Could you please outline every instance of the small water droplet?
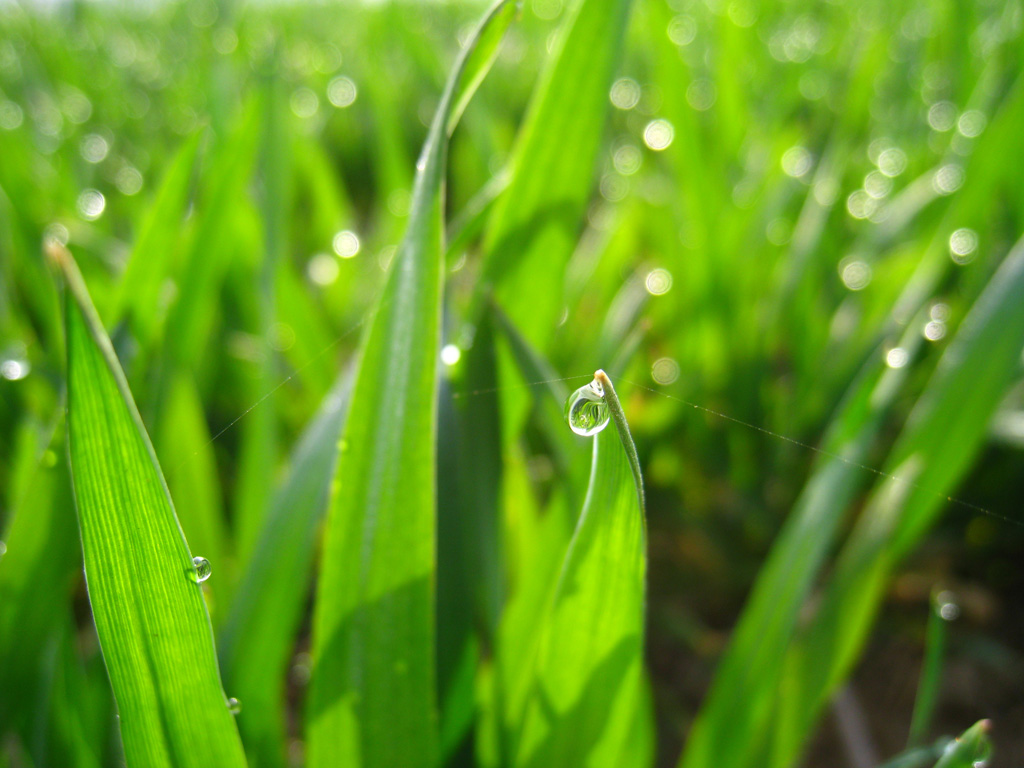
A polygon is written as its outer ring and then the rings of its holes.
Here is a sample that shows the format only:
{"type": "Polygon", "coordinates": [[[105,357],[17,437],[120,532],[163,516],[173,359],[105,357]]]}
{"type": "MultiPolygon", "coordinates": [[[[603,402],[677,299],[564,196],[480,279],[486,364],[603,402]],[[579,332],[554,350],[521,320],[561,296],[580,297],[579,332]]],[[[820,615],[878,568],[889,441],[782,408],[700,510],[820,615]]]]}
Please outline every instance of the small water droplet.
{"type": "Polygon", "coordinates": [[[192,559],[195,570],[193,577],[197,583],[205,582],[210,576],[212,572],[212,568],[209,562],[205,557],[197,556],[192,559]]]}
{"type": "Polygon", "coordinates": [[[232,697],[227,699],[227,708],[231,714],[236,715],[241,711],[241,704],[237,698],[232,697]]]}
{"type": "Polygon", "coordinates": [[[0,557],[2,557],[6,554],[7,550],[7,548],[6,544],[2,541],[0,541],[0,557]]]}
{"type": "Polygon", "coordinates": [[[596,434],[606,427],[610,418],[609,408],[604,398],[603,388],[598,381],[594,380],[575,391],[567,400],[565,406],[565,418],[572,431],[579,435],[588,436],[596,434]]]}

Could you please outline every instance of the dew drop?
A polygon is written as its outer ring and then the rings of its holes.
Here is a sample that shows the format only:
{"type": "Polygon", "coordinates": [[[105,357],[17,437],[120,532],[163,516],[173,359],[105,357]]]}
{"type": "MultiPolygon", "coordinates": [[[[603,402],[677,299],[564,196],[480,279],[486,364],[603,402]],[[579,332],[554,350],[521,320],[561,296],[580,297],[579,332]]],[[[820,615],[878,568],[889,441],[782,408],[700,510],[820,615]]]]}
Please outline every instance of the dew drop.
{"type": "Polygon", "coordinates": [[[604,397],[603,388],[599,382],[594,380],[575,391],[567,400],[565,406],[565,418],[572,431],[579,435],[588,436],[596,434],[606,427],[610,418],[610,412],[604,397]]]}
{"type": "Polygon", "coordinates": [[[209,562],[205,557],[197,556],[192,559],[195,570],[192,578],[198,583],[205,582],[210,576],[212,572],[212,568],[209,562]]]}
{"type": "Polygon", "coordinates": [[[241,705],[238,699],[233,697],[227,699],[227,708],[231,714],[236,715],[241,711],[241,705]]]}

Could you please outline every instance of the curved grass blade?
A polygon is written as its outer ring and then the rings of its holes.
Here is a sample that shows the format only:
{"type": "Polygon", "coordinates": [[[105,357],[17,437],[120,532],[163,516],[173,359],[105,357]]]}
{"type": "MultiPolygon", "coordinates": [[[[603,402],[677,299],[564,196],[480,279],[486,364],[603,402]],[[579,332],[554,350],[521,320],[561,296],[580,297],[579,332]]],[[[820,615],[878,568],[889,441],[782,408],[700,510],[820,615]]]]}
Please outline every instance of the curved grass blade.
{"type": "Polygon", "coordinates": [[[343,373],[299,441],[287,481],[274,497],[264,526],[222,632],[220,643],[222,663],[230,690],[243,704],[238,718],[252,766],[285,766],[284,683],[289,656],[308,596],[316,534],[326,508],[338,450],[338,436],[344,422],[350,379],[343,373]]]}
{"type": "MultiPolygon", "coordinates": [[[[785,523],[756,582],[718,669],[712,686],[689,733],[680,763],[681,768],[699,768],[713,761],[724,768],[753,768],[761,763],[768,741],[783,663],[797,629],[799,613],[815,583],[838,534],[844,513],[867,478],[860,465],[864,463],[909,373],[908,368],[887,368],[878,355],[868,364],[848,392],[822,444],[828,455],[817,465],[785,523]]],[[[916,323],[911,323],[899,343],[912,354],[923,343],[916,323]]]]}
{"type": "Polygon", "coordinates": [[[594,376],[602,384],[617,430],[605,429],[594,437],[590,487],[540,634],[532,685],[515,751],[515,765],[535,767],[560,765],[621,766],[625,740],[630,737],[637,699],[641,692],[646,556],[642,481],[625,418],[610,381],[601,370],[594,376]]]}
{"type": "Polygon", "coordinates": [[[314,672],[308,716],[309,766],[432,766],[438,759],[434,637],[435,519],[435,479],[437,416],[437,378],[443,274],[443,184],[450,117],[463,69],[476,44],[492,21],[505,19],[505,1],[492,7],[457,63],[445,89],[419,160],[408,230],[394,258],[387,281],[367,331],[341,446],[336,488],[328,518],[314,619],[314,672]]]}
{"type": "Polygon", "coordinates": [[[222,690],[210,623],[201,588],[195,581],[195,569],[154,452],[115,355],[70,254],[59,248],[50,251],[65,277],[68,372],[68,423],[69,455],[91,606],[118,710],[127,764],[133,768],[245,766],[241,742],[222,690]]]}
{"type": "Polygon", "coordinates": [[[885,465],[886,479],[876,489],[838,559],[835,573],[824,594],[814,621],[787,656],[785,693],[779,697],[778,720],[775,728],[773,766],[789,766],[802,749],[827,698],[845,678],[864,645],[894,568],[934,521],[987,435],[989,421],[1018,370],[1024,335],[1024,239],[1015,245],[968,313],[913,410],[885,465]]]}

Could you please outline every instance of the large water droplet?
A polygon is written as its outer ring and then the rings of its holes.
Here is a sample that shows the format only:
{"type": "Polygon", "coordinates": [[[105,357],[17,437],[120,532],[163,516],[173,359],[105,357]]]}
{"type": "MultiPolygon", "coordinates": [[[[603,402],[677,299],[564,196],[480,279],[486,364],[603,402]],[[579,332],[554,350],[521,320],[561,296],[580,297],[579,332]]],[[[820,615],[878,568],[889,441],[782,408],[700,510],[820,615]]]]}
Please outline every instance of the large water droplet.
{"type": "Polygon", "coordinates": [[[195,570],[193,577],[197,583],[201,583],[207,580],[210,576],[212,572],[212,568],[209,562],[205,557],[197,556],[192,559],[195,570]]]}
{"type": "Polygon", "coordinates": [[[584,436],[594,435],[606,427],[610,418],[609,408],[604,398],[603,386],[595,380],[575,391],[566,401],[564,413],[566,421],[572,430],[577,434],[584,436]]]}
{"type": "Polygon", "coordinates": [[[227,699],[227,708],[231,714],[236,715],[241,711],[241,704],[237,698],[232,697],[227,699]]]}

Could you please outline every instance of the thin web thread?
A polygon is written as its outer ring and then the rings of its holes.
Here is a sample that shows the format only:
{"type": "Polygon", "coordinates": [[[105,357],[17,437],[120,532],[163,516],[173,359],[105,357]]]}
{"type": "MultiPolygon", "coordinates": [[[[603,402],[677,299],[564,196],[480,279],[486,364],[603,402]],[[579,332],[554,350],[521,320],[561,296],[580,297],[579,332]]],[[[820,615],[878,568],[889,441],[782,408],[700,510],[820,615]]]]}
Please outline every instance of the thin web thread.
{"type": "Polygon", "coordinates": [[[673,395],[624,378],[618,378],[621,382],[676,401],[697,410],[791,444],[823,456],[840,461],[848,465],[925,492],[954,504],[992,517],[1023,528],[1024,522],[1009,517],[968,501],[938,492],[930,488],[869,465],[848,458],[836,453],[770,430],[757,425],[673,395]]]}
{"type": "MultiPolygon", "coordinates": [[[[1016,526],[1024,527],[1023,522],[954,496],[944,494],[869,465],[848,458],[834,452],[768,429],[660,390],[621,377],[617,380],[656,395],[670,399],[712,416],[735,424],[873,474],[934,495],[962,508],[977,512],[1016,526]]],[[[304,370],[365,324],[368,316],[364,317],[283,379],[274,387],[258,399],[212,437],[203,447],[212,444],[304,370]]],[[[533,388],[553,383],[592,378],[589,373],[525,383],[453,393],[453,399],[499,392],[504,390],[533,388]]],[[[190,458],[198,454],[198,448],[190,458]]]]}

